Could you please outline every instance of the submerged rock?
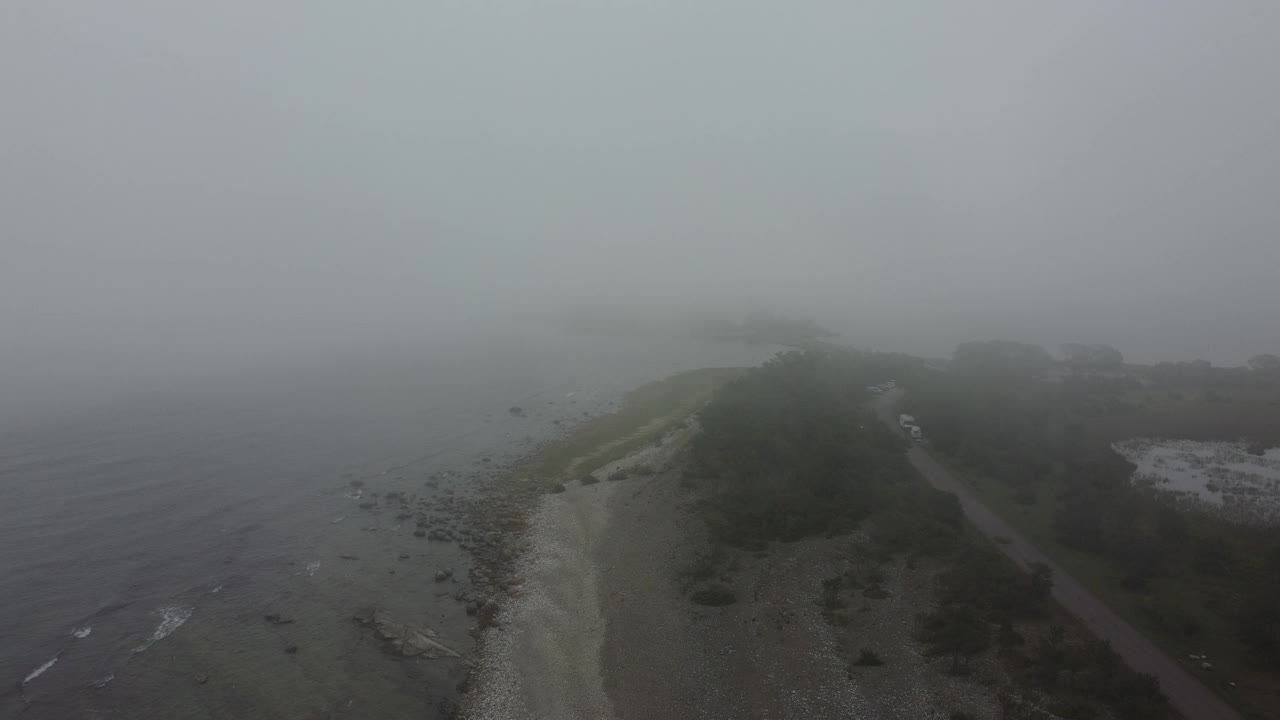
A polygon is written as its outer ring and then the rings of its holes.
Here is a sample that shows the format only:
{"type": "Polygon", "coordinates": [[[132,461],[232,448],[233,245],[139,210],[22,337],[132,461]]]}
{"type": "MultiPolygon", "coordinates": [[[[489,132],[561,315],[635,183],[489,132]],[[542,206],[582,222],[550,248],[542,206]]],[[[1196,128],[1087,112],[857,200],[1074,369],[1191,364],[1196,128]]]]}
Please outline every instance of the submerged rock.
{"type": "Polygon", "coordinates": [[[364,626],[372,628],[378,637],[386,642],[390,649],[405,657],[424,657],[429,658],[460,657],[457,652],[438,641],[438,635],[427,626],[416,626],[398,621],[382,610],[360,610],[352,618],[364,626]]]}

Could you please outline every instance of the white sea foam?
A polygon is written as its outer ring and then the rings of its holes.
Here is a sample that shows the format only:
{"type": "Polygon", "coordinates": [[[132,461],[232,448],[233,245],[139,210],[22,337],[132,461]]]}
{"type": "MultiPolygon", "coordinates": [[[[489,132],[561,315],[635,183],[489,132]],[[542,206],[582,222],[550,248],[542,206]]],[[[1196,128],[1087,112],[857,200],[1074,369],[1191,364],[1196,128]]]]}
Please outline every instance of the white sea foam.
{"type": "Polygon", "coordinates": [[[308,577],[314,576],[316,572],[321,566],[321,561],[318,560],[307,563],[305,567],[305,572],[308,577]]]}
{"type": "Polygon", "coordinates": [[[35,669],[22,680],[22,684],[25,685],[29,683],[50,669],[58,660],[58,656],[55,656],[35,669]]]}
{"type": "Polygon", "coordinates": [[[220,592],[222,590],[224,586],[223,585],[219,585],[217,586],[211,590],[211,594],[216,594],[220,592]]]}
{"type": "Polygon", "coordinates": [[[159,609],[158,612],[161,616],[161,621],[151,636],[141,645],[134,649],[134,653],[140,653],[148,649],[157,642],[168,636],[176,630],[190,618],[194,608],[173,606],[159,609]]]}
{"type": "Polygon", "coordinates": [[[339,516],[330,521],[334,524],[341,522],[345,520],[346,516],[339,516]]]}
{"type": "Polygon", "coordinates": [[[75,629],[71,633],[72,636],[78,639],[82,639],[87,637],[91,634],[92,630],[91,626],[86,625],[75,629]]]}

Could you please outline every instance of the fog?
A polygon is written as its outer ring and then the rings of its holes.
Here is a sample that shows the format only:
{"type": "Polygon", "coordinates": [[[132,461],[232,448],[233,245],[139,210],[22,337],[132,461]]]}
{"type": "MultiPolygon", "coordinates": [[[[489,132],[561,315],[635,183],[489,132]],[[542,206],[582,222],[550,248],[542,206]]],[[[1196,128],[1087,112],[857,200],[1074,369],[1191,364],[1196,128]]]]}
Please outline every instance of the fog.
{"type": "Polygon", "coordinates": [[[8,2],[0,12],[0,377],[6,402],[26,403],[201,373],[447,335],[446,328],[494,328],[568,306],[647,307],[656,313],[765,307],[811,316],[861,346],[945,356],[960,341],[993,336],[1047,344],[1105,341],[1138,361],[1203,358],[1238,365],[1253,353],[1280,351],[1280,202],[1280,66],[1274,34],[1280,6],[1263,2],[884,3],[711,1],[695,2],[166,2],[8,2]]]}

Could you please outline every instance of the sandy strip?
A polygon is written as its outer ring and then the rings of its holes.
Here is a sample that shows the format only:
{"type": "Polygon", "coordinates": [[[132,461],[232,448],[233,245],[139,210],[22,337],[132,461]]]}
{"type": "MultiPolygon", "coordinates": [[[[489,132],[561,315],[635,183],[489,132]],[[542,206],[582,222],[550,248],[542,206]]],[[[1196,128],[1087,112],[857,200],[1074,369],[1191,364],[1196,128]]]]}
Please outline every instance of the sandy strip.
{"type": "Polygon", "coordinates": [[[519,561],[517,574],[524,579],[515,598],[508,603],[484,638],[484,655],[478,670],[467,717],[477,720],[513,720],[529,718],[563,718],[567,720],[611,720],[615,716],[604,689],[600,669],[600,654],[605,626],[599,596],[599,573],[592,558],[608,524],[608,500],[619,484],[604,482],[591,486],[574,486],[565,494],[544,496],[530,519],[528,535],[530,549],[519,561]]]}

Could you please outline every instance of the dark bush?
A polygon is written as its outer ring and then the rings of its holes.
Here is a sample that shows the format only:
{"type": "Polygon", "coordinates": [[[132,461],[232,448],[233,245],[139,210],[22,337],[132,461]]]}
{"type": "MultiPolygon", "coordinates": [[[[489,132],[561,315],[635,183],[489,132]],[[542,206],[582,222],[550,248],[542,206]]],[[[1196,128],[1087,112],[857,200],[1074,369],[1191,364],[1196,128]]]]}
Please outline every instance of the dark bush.
{"type": "Polygon", "coordinates": [[[728,588],[722,585],[715,584],[694,592],[691,596],[692,601],[698,605],[718,607],[730,605],[736,603],[736,595],[728,588]]]}
{"type": "Polygon", "coordinates": [[[847,604],[841,596],[841,591],[843,587],[844,578],[840,576],[824,579],[822,583],[822,593],[818,602],[823,607],[829,609],[839,609],[845,607],[847,604]]]}
{"type": "Polygon", "coordinates": [[[867,648],[860,649],[859,657],[853,664],[857,666],[881,666],[885,663],[875,652],[867,648]]]}

